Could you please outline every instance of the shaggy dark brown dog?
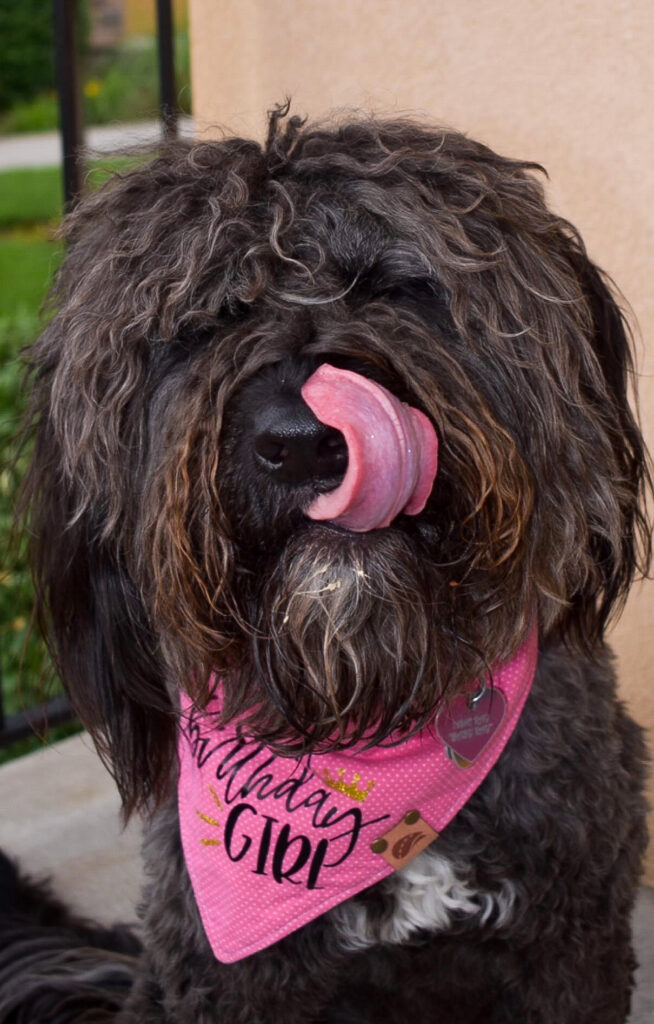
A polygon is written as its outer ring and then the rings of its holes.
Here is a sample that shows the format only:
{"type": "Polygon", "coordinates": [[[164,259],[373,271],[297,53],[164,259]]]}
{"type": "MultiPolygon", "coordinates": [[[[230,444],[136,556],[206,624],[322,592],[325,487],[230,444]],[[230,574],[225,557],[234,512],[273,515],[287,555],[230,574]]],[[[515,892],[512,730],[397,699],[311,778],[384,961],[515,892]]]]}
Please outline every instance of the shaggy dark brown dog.
{"type": "Polygon", "coordinates": [[[143,953],[129,961],[123,939],[98,938],[32,892],[6,867],[15,910],[2,927],[20,946],[5,955],[2,1021],[226,1022],[236,1024],[429,1020],[450,1024],[617,1024],[627,1017],[633,970],[629,918],[645,842],[642,735],[619,705],[604,630],[650,550],[643,495],[649,480],[642,440],[626,399],[632,359],[621,313],[573,227],[547,210],[536,165],[509,160],[453,131],[366,120],[312,127],[276,111],[265,147],[242,139],[178,146],[144,168],[115,179],[80,205],[67,220],[68,253],[56,289],[57,314],[32,350],[36,450],[26,489],[41,619],[67,690],[115,775],[127,812],[144,811],[149,822],[143,953]],[[494,769],[438,838],[414,863],[260,952],[229,965],[217,961],[207,943],[181,852],[176,797],[179,688],[204,707],[218,675],[224,683],[225,719],[247,715],[247,730],[285,758],[411,735],[429,726],[442,704],[521,648],[537,619],[540,641],[537,676],[518,726],[494,769]],[[356,372],[428,416],[438,435],[441,462],[431,496],[420,515],[398,515],[388,527],[359,533],[306,518],[309,503],[341,482],[349,454],[338,431],[326,431],[301,399],[300,388],[324,362],[356,372]],[[47,915],[69,938],[49,945],[41,923],[47,915]],[[325,574],[319,601],[312,586],[319,565],[325,574]]]}

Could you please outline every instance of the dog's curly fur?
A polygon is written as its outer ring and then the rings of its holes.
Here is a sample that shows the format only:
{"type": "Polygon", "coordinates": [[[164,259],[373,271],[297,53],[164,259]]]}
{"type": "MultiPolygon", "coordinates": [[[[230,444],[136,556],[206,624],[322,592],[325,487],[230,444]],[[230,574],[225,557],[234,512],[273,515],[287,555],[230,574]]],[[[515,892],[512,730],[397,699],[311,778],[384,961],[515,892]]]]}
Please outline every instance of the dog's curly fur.
{"type": "Polygon", "coordinates": [[[56,287],[56,315],[32,350],[35,450],[25,491],[42,623],[72,699],[115,775],[127,811],[144,810],[151,820],[145,854],[151,881],[144,911],[145,948],[134,968],[135,984],[117,1019],[124,1022],[404,1022],[414,1015],[445,1024],[619,1024],[627,1016],[633,969],[629,917],[645,841],[642,736],[618,703],[604,629],[650,554],[644,503],[649,477],[643,442],[626,398],[632,366],[627,328],[603,274],[590,262],[575,228],[546,209],[538,166],[506,159],[455,131],[371,120],[307,126],[281,109],[272,114],[266,146],[240,139],[175,146],[149,165],[116,179],[79,205],[66,221],[68,253],[56,287]],[[408,868],[262,952],[230,966],[216,961],[207,945],[183,863],[175,807],[177,692],[182,685],[202,704],[215,671],[224,679],[227,715],[249,714],[249,729],[285,756],[422,727],[449,694],[517,651],[537,616],[541,649],[535,685],[516,732],[494,770],[434,845],[408,868]],[[365,374],[430,416],[440,438],[440,472],[425,511],[363,536],[309,521],[303,513],[320,482],[279,483],[253,452],[254,422],[266,402],[297,401],[302,383],[324,361],[365,374]],[[319,564],[340,587],[309,587],[319,564]]]}

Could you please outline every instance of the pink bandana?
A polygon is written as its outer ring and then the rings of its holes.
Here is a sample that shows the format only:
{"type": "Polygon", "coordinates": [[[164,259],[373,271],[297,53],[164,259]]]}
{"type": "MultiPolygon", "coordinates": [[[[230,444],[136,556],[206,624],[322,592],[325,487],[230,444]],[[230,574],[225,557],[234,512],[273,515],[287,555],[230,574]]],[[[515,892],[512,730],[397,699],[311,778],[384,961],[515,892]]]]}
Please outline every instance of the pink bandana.
{"type": "Polygon", "coordinates": [[[206,933],[216,958],[232,963],[270,945],[406,864],[434,840],[467,801],[497,761],[518,720],[533,681],[537,657],[537,633],[535,628],[510,662],[493,672],[493,687],[458,696],[437,718],[435,725],[394,746],[380,746],[364,751],[362,747],[293,759],[278,757],[260,742],[242,732],[237,720],[220,729],[214,724],[220,708],[220,688],[203,713],[194,709],[188,697],[182,699],[182,729],[180,737],[179,816],[186,863],[206,933]]]}

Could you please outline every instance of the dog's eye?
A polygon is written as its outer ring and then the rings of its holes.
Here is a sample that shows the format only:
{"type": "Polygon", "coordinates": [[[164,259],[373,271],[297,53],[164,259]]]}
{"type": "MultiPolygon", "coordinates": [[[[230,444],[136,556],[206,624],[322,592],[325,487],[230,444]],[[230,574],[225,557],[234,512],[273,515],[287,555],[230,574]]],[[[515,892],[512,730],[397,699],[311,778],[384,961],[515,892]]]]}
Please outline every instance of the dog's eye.
{"type": "Polygon", "coordinates": [[[420,277],[399,278],[392,276],[382,268],[377,267],[362,275],[357,281],[351,293],[355,300],[366,302],[380,300],[386,300],[402,305],[412,304],[419,305],[436,302],[447,308],[448,304],[446,295],[435,279],[420,277]]]}
{"type": "Polygon", "coordinates": [[[397,283],[383,289],[379,296],[399,304],[418,304],[422,306],[427,303],[432,304],[436,302],[447,307],[447,301],[434,282],[426,279],[412,279],[397,283]]]}
{"type": "Polygon", "coordinates": [[[415,278],[397,282],[381,290],[374,298],[388,302],[398,309],[406,310],[427,324],[430,328],[451,339],[455,339],[457,332],[450,311],[448,295],[439,285],[437,281],[430,279],[415,278]]]}
{"type": "Polygon", "coordinates": [[[234,297],[229,297],[220,309],[220,318],[223,322],[227,321],[235,323],[240,322],[248,316],[251,310],[250,305],[234,297]]]}

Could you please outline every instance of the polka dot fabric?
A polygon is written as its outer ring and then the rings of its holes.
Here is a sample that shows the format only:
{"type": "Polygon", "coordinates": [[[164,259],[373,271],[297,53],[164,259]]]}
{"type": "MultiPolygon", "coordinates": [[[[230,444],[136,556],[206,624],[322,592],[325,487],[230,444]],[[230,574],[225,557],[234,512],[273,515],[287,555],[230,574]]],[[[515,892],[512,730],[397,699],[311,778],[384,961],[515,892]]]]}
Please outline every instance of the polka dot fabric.
{"type": "Polygon", "coordinates": [[[383,853],[391,840],[399,866],[404,866],[448,824],[493,767],[515,727],[531,687],[537,661],[537,635],[535,629],[511,661],[493,672],[494,690],[500,690],[507,704],[503,718],[472,763],[457,758],[432,727],[397,745],[312,755],[297,761],[276,756],[268,748],[243,732],[237,720],[222,728],[215,723],[220,709],[220,685],[205,712],[196,712],[187,696],[182,699],[182,727],[179,744],[180,772],[178,790],[181,834],[187,866],[207,937],[218,960],[232,963],[266,947],[395,870],[383,853]]]}

